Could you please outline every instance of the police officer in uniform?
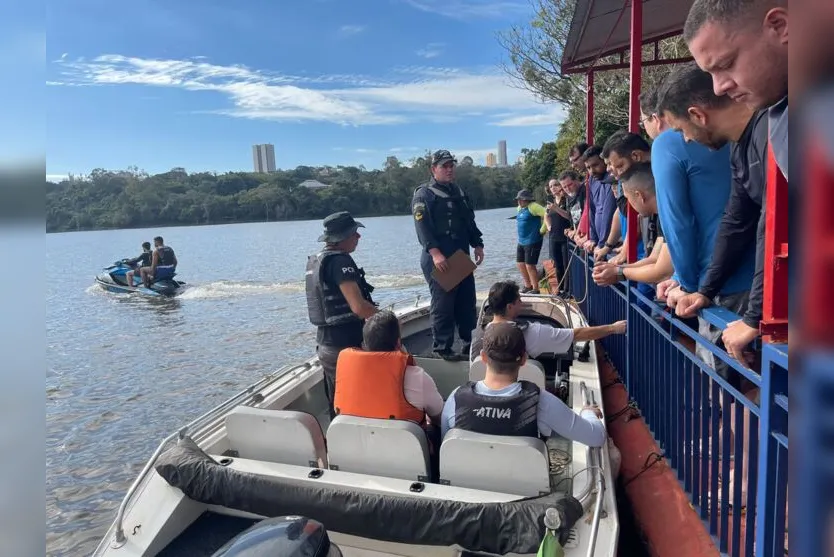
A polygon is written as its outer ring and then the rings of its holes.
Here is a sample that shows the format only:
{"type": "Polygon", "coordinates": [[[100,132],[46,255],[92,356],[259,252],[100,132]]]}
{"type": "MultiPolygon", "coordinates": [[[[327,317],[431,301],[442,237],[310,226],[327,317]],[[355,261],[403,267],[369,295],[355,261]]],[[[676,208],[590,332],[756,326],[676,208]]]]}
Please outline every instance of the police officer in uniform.
{"type": "Polygon", "coordinates": [[[454,182],[456,160],[448,150],[439,150],[433,153],[431,164],[432,180],[416,188],[411,205],[418,239],[423,249],[421,256],[421,267],[431,292],[431,322],[434,352],[445,360],[467,360],[470,348],[471,334],[476,324],[476,297],[474,276],[470,274],[452,290],[447,293],[430,274],[436,267],[441,273],[448,269],[447,258],[460,249],[469,256],[470,247],[474,248],[475,263],[480,265],[484,257],[482,234],[475,223],[474,212],[469,198],[454,182]],[[464,344],[460,355],[453,352],[455,326],[464,344]]]}
{"type": "Polygon", "coordinates": [[[365,279],[364,270],[358,267],[350,254],[356,250],[360,236],[357,228],[365,226],[356,220],[346,210],[326,217],[323,222],[325,232],[317,240],[325,243],[324,250],[308,257],[305,280],[308,311],[310,322],[317,326],[317,354],[324,371],[324,385],[329,404],[331,418],[335,416],[334,406],[336,366],[339,353],[345,348],[362,346],[364,320],[378,311],[371,297],[373,288],[365,279]]]}

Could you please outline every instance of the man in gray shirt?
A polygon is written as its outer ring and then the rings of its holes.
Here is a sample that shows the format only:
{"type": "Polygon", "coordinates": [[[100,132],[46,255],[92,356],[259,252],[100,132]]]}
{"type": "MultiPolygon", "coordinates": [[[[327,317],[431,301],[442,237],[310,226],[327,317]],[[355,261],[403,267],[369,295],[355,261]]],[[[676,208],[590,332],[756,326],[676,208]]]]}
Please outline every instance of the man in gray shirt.
{"type": "Polygon", "coordinates": [[[786,0],[694,0],[684,27],[684,38],[698,66],[712,75],[715,95],[720,96],[725,94],[756,109],[769,108],[770,141],[777,164],[785,177],[788,178],[788,9],[786,0]]]}
{"type": "MultiPolygon", "coordinates": [[[[787,0],[694,0],[684,27],[684,39],[698,66],[712,75],[714,93],[718,96],[727,95],[736,101],[747,104],[756,109],[768,109],[769,143],[777,165],[787,181],[788,175],[788,20],[787,0]]],[[[759,336],[759,330],[739,320],[729,324],[721,337],[729,352],[739,353],[751,342],[759,336]]],[[[763,234],[765,219],[760,219],[759,233],[763,234]]],[[[763,258],[763,252],[759,251],[756,258],[763,258]]],[[[766,210],[763,201],[762,214],[766,210]]]]}

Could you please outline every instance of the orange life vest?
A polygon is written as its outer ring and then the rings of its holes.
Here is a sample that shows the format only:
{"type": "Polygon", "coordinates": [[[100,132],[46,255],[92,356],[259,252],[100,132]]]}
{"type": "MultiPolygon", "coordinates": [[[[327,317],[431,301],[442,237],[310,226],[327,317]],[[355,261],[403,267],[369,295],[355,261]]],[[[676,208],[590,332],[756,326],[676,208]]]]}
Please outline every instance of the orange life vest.
{"type": "Polygon", "coordinates": [[[425,421],[425,412],[408,402],[404,394],[404,381],[406,366],[415,364],[411,356],[400,351],[388,352],[368,352],[353,348],[341,350],[337,361],[334,404],[336,413],[371,418],[409,420],[422,425],[425,421]]]}

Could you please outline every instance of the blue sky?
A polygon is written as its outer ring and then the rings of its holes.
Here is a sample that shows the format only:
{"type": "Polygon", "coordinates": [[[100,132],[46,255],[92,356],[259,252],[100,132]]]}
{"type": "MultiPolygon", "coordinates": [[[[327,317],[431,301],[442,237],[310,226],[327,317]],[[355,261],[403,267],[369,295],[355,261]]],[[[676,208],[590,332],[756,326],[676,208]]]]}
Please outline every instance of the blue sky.
{"type": "Polygon", "coordinates": [[[302,165],[360,165],[378,168],[389,154],[406,160],[429,149],[446,148],[481,161],[500,139],[506,139],[511,162],[524,147],[535,147],[552,138],[564,112],[559,105],[539,103],[531,94],[514,85],[498,66],[505,57],[495,33],[530,18],[529,0],[224,0],[141,0],[129,3],[107,0],[77,0],[47,4],[47,175],[86,174],[94,168],[121,169],[134,165],[155,174],[180,165],[190,171],[252,170],[251,144],[274,143],[278,168],[302,165]]]}

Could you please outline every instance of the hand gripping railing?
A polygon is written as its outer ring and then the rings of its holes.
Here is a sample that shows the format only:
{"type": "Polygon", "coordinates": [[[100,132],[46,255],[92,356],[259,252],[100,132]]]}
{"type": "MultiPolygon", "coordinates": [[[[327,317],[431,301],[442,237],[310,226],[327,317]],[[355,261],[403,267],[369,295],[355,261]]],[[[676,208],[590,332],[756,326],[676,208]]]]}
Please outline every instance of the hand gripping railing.
{"type": "MultiPolygon", "coordinates": [[[[588,485],[579,498],[584,510],[588,510],[586,506],[590,501],[591,496],[595,491],[596,495],[590,535],[590,540],[586,557],[593,557],[595,550],[605,491],[605,484],[602,472],[602,447],[589,447],[587,454],[587,460],[590,477],[588,485]]],[[[583,380],[580,385],[584,405],[595,405],[594,397],[583,380]]]]}
{"type": "Polygon", "coordinates": [[[303,364],[285,366],[258,381],[214,408],[203,414],[176,432],[165,438],[160,444],[128,490],[118,509],[115,521],[115,527],[114,540],[111,547],[115,549],[122,547],[126,542],[123,525],[124,516],[130,500],[155,464],[159,456],[170,442],[176,439],[182,439],[189,430],[196,429],[209,419],[233,407],[238,405],[259,390],[263,386],[298,367],[310,367],[309,361],[303,364]]]}

